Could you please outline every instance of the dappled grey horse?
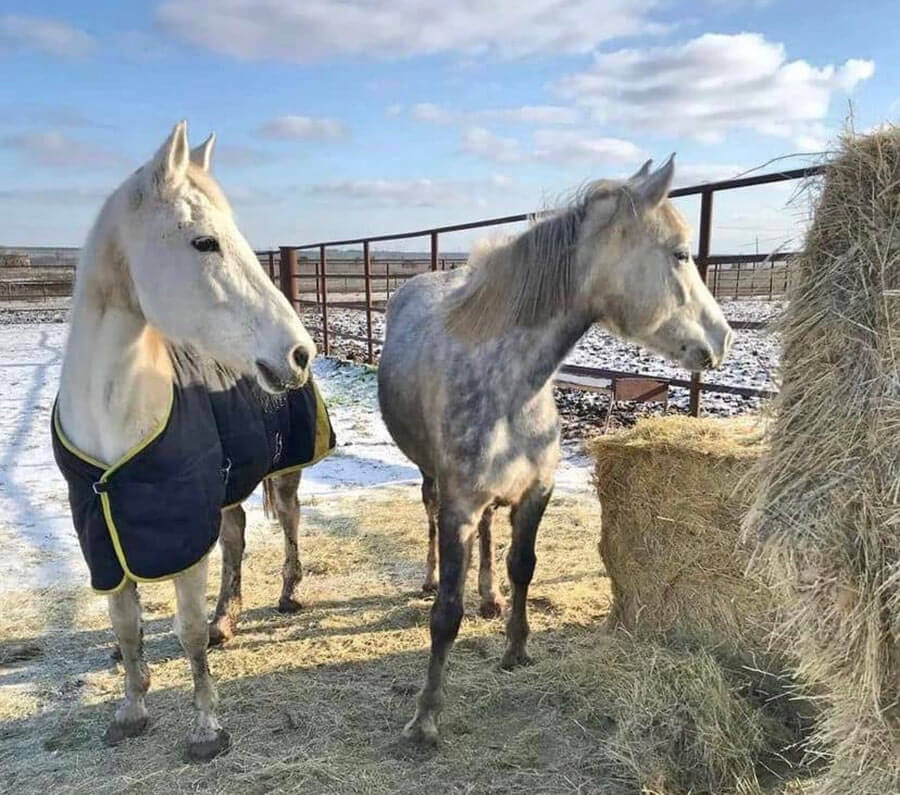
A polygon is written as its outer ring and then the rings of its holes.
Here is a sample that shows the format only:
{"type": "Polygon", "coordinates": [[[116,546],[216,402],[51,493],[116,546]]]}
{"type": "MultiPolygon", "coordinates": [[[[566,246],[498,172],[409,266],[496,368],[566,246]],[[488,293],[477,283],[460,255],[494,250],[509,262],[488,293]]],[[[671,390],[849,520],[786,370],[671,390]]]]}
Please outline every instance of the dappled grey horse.
{"type": "Polygon", "coordinates": [[[431,657],[415,715],[403,732],[414,739],[437,743],[445,664],[463,615],[464,582],[476,529],[498,504],[511,506],[512,541],[506,558],[511,594],[503,668],[528,663],[526,597],[535,566],[535,535],[551,493],[559,457],[559,420],[552,393],[552,375],[572,347],[595,321],[623,337],[644,344],[693,371],[719,366],[729,349],[733,333],[690,258],[688,227],[666,197],[674,175],[673,158],[652,174],[649,162],[628,181],[598,181],[581,190],[570,205],[511,240],[475,251],[467,268],[419,275],[395,293],[388,306],[386,338],[378,372],[379,401],[384,420],[397,445],[421,469],[426,510],[436,518],[440,580],[431,615],[431,657]]]}

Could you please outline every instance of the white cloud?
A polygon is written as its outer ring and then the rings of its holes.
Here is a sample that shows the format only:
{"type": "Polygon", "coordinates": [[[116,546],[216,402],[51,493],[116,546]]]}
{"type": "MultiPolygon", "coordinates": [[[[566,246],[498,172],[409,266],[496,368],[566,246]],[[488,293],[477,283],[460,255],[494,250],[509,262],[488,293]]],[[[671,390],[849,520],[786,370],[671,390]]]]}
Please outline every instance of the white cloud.
{"type": "Polygon", "coordinates": [[[222,164],[233,167],[249,167],[262,165],[273,160],[271,153],[252,147],[236,145],[224,145],[216,147],[213,158],[213,165],[222,164]]]}
{"type": "Polygon", "coordinates": [[[88,55],[97,47],[93,37],[85,32],[59,20],[44,17],[16,14],[0,15],[0,53],[24,49],[33,49],[55,57],[76,58],[88,55]]]}
{"type": "Polygon", "coordinates": [[[485,180],[434,180],[426,178],[409,180],[390,180],[386,179],[333,181],[314,185],[310,190],[312,194],[355,200],[369,204],[388,206],[407,206],[430,207],[455,203],[479,201],[487,192],[507,190],[513,184],[512,180],[502,174],[493,174],[485,180]]]}
{"type": "Polygon", "coordinates": [[[482,127],[471,127],[464,131],[463,142],[464,151],[485,158],[501,162],[514,162],[522,159],[522,155],[519,141],[514,138],[499,136],[482,127]]]}
{"type": "Polygon", "coordinates": [[[411,107],[410,114],[415,120],[428,123],[443,124],[459,123],[464,124],[481,124],[487,122],[502,122],[516,124],[569,125],[576,123],[580,114],[576,108],[552,105],[540,105],[505,108],[494,108],[470,111],[453,110],[433,103],[420,103],[411,107]]]}
{"type": "Polygon", "coordinates": [[[177,51],[174,45],[156,33],[135,30],[115,31],[110,38],[113,45],[125,59],[137,63],[149,63],[164,60],[173,56],[177,51]]]}
{"type": "Polygon", "coordinates": [[[75,139],[56,131],[35,132],[9,136],[0,141],[0,145],[19,152],[30,158],[34,162],[40,165],[53,168],[84,168],[125,167],[130,162],[123,155],[81,140],[75,139]]]}
{"type": "Polygon", "coordinates": [[[64,105],[56,106],[35,105],[10,102],[0,110],[0,124],[7,126],[20,126],[24,124],[29,125],[73,129],[104,128],[108,127],[104,120],[97,120],[86,115],[81,111],[72,107],[64,105]]]}
{"type": "Polygon", "coordinates": [[[169,33],[212,50],[243,59],[277,59],[300,62],[336,56],[357,55],[390,59],[455,51],[511,57],[542,53],[553,55],[590,52],[599,42],[664,29],[648,15],[662,0],[605,0],[600,10],[595,0],[495,0],[491,3],[451,2],[444,0],[212,0],[166,0],[157,7],[157,19],[169,33]]]}
{"type": "MultiPolygon", "coordinates": [[[[676,156],[676,163],[674,183],[674,187],[691,186],[703,183],[725,180],[735,178],[737,174],[744,172],[747,167],[738,164],[718,163],[701,163],[679,162],[676,156]]],[[[654,161],[657,166],[664,159],[660,157],[660,162],[654,161]]]]}
{"type": "Polygon", "coordinates": [[[0,191],[0,202],[6,202],[18,205],[22,203],[33,203],[39,205],[56,204],[70,207],[74,204],[82,205],[87,204],[98,204],[106,198],[115,187],[98,188],[79,186],[70,186],[72,187],[5,189],[0,191]]]}
{"type": "Polygon", "coordinates": [[[500,173],[492,173],[489,178],[489,184],[493,187],[499,189],[506,189],[511,187],[516,183],[513,179],[507,175],[500,173]]]}
{"type": "Polygon", "coordinates": [[[675,135],[688,135],[703,141],[720,140],[728,131],[748,128],[763,134],[790,138],[799,144],[821,143],[823,125],[834,93],[850,91],[874,73],[874,63],[853,58],[838,66],[815,67],[803,60],[788,61],[784,46],[767,40],[759,34],[745,33],[735,35],[706,34],[681,45],[643,49],[625,49],[597,55],[591,70],[563,78],[558,87],[561,93],[592,112],[597,121],[625,124],[636,129],[651,129],[675,135]]]}
{"type": "Polygon", "coordinates": [[[569,107],[543,105],[545,106],[522,106],[517,108],[493,109],[476,112],[479,117],[488,120],[497,120],[512,123],[517,123],[555,125],[569,125],[577,122],[580,114],[577,109],[569,107]]]}
{"type": "Polygon", "coordinates": [[[483,127],[470,127],[463,132],[463,151],[496,162],[542,161],[557,163],[579,162],[621,164],[632,163],[643,158],[642,150],[630,141],[609,137],[599,137],[579,131],[552,129],[540,129],[535,131],[529,145],[515,138],[500,136],[483,127]]]}
{"type": "Polygon", "coordinates": [[[594,137],[573,131],[563,130],[539,130],[534,133],[535,159],[557,162],[588,161],[611,163],[631,163],[643,157],[643,151],[630,141],[617,138],[603,137],[594,137]]]}
{"type": "Polygon", "coordinates": [[[420,103],[413,106],[410,111],[410,115],[415,120],[428,123],[443,124],[448,124],[460,120],[460,116],[443,107],[433,103],[420,103]]]}
{"type": "Polygon", "coordinates": [[[341,138],[346,136],[347,130],[341,121],[331,118],[317,118],[295,115],[284,115],[272,119],[259,128],[258,134],[263,137],[270,138],[293,140],[332,140],[341,138]]]}

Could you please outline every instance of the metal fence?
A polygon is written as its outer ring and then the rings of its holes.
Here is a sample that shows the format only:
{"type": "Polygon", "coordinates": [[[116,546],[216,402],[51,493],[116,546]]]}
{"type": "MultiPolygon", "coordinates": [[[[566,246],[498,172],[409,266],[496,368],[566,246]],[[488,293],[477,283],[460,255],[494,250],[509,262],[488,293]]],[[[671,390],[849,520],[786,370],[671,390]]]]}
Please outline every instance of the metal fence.
{"type": "MultiPolygon", "coordinates": [[[[384,341],[373,335],[373,313],[381,312],[392,290],[400,283],[424,271],[454,267],[462,260],[441,258],[439,236],[450,233],[530,221],[535,215],[520,214],[459,224],[399,233],[288,246],[257,252],[261,262],[297,310],[316,308],[321,325],[310,330],[318,334],[324,354],[330,353],[332,338],[344,338],[365,344],[369,363],[375,364],[375,347],[384,341]],[[423,238],[429,241],[428,258],[421,260],[394,259],[378,262],[372,258],[372,243],[423,238]],[[366,312],[366,336],[350,334],[329,327],[329,308],[351,308],[366,312]],[[328,249],[362,245],[362,256],[357,259],[329,259],[328,249]],[[384,284],[384,299],[377,296],[378,288],[384,284]],[[332,290],[336,282],[341,285],[340,293],[332,290]],[[352,289],[351,283],[360,283],[359,289],[352,289]]],[[[777,296],[789,288],[793,252],[774,252],[744,255],[712,255],[710,251],[714,196],[720,192],[807,178],[821,173],[824,167],[816,166],[703,184],[673,190],[669,197],[700,196],[700,210],[697,251],[694,259],[701,276],[717,297],[777,296]]],[[[704,382],[697,373],[688,380],[659,377],[638,372],[626,373],[600,368],[577,367],[579,374],[604,379],[632,376],[653,378],[690,389],[690,413],[699,416],[701,393],[705,391],[746,396],[771,397],[770,391],[753,387],[704,382]]],[[[759,328],[764,324],[754,322],[736,322],[731,324],[736,329],[759,328]]]]}

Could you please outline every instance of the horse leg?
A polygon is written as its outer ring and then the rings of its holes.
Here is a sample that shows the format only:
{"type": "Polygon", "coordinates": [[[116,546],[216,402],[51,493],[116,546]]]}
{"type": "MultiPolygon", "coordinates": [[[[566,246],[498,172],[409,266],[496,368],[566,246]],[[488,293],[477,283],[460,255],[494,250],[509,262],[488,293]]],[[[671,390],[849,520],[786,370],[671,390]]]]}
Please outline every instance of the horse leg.
{"type": "Polygon", "coordinates": [[[423,503],[425,507],[428,523],[428,549],[426,559],[426,576],[421,590],[427,592],[435,592],[438,588],[437,531],[438,497],[436,485],[434,479],[423,473],[422,494],[423,503]]]}
{"type": "Polygon", "coordinates": [[[492,526],[493,508],[489,506],[483,513],[478,528],[480,551],[480,559],[478,583],[481,601],[479,611],[482,618],[496,618],[502,615],[503,605],[503,597],[495,590],[494,579],[494,548],[492,534],[492,526]]]}
{"type": "Polygon", "coordinates": [[[209,628],[209,643],[213,646],[223,644],[233,638],[242,608],[241,587],[241,569],[245,543],[246,515],[241,505],[236,505],[222,512],[219,543],[222,553],[222,561],[220,590],[214,616],[209,628]]]}
{"type": "Polygon", "coordinates": [[[440,578],[437,597],[432,607],[430,618],[431,652],[425,684],[418,697],[415,715],[403,730],[405,737],[433,745],[438,743],[437,719],[443,704],[443,681],[447,655],[458,633],[463,613],[463,603],[466,569],[470,556],[477,521],[482,512],[481,506],[473,512],[442,501],[438,513],[438,529],[440,578]]]}
{"type": "Polygon", "coordinates": [[[150,671],[143,659],[140,600],[134,582],[127,582],[122,590],[108,596],[108,610],[118,643],[125,672],[125,700],[118,708],[105,734],[107,744],[115,745],[127,738],[140,735],[146,730],[148,723],[148,712],[143,700],[150,684],[150,671]]]}
{"type": "Polygon", "coordinates": [[[284,545],[285,557],[282,571],[283,585],[277,608],[281,613],[293,613],[301,609],[301,605],[294,597],[296,587],[302,579],[303,575],[298,549],[298,531],[300,510],[298,494],[302,471],[298,470],[271,479],[274,507],[284,535],[284,545]]]}
{"type": "Polygon", "coordinates": [[[526,652],[526,643],[529,631],[526,613],[527,594],[536,563],[534,547],[538,527],[552,492],[552,484],[535,483],[511,513],[512,541],[507,557],[507,567],[510,584],[512,604],[506,628],[507,648],[501,662],[501,668],[508,669],[532,663],[526,652]]]}
{"type": "Polygon", "coordinates": [[[192,668],[194,691],[195,723],[187,739],[187,758],[192,761],[208,761],[229,748],[230,736],[221,726],[216,716],[217,692],[208,668],[207,647],[209,637],[205,604],[208,562],[206,558],[192,568],[174,579],[176,593],[177,609],[174,628],[192,668]]]}

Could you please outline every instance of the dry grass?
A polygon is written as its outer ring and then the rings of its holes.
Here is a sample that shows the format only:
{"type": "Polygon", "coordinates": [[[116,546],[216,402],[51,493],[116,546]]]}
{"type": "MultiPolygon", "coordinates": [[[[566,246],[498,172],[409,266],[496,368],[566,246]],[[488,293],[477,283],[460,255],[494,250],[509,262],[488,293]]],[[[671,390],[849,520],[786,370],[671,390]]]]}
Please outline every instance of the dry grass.
{"type": "MultiPolygon", "coordinates": [[[[532,667],[507,674],[497,668],[504,644],[501,622],[478,619],[474,582],[470,582],[465,622],[450,662],[448,705],[442,718],[443,746],[436,752],[423,752],[399,740],[400,728],[410,716],[426,662],[429,603],[420,593],[425,541],[424,522],[416,488],[398,488],[304,505],[303,551],[307,574],[301,588],[305,611],[293,617],[280,616],[272,607],[279,589],[280,537],[275,533],[249,543],[244,578],[245,616],[233,645],[211,654],[211,666],[219,682],[222,720],[234,736],[230,754],[205,766],[183,764],[180,744],[191,719],[189,669],[170,630],[173,602],[170,586],[145,587],[146,649],[153,679],[148,701],[153,723],[148,734],[111,751],[100,739],[123,688],[121,671],[109,658],[112,641],[102,600],[84,591],[13,594],[5,598],[0,625],[0,790],[19,793],[193,792],[414,793],[600,793],[604,795],[787,792],[790,786],[763,780],[781,740],[780,730],[708,655],[672,651],[603,630],[610,594],[596,552],[599,509],[592,498],[557,497],[550,504],[538,542],[539,563],[530,601],[532,667]]],[[[497,538],[507,540],[497,521],[497,538]]]]}
{"type": "Polygon", "coordinates": [[[760,566],[779,588],[786,607],[782,632],[793,644],[802,675],[825,690],[829,701],[817,735],[819,750],[832,761],[816,792],[825,795],[900,793],[900,535],[900,174],[900,130],[894,128],[868,136],[847,138],[828,169],[783,326],[782,388],[772,429],[771,452],[761,464],[762,484],[746,528],[761,543],[760,566]]]}
{"type": "Polygon", "coordinates": [[[611,622],[642,634],[662,634],[670,641],[699,645],[754,666],[781,665],[781,655],[770,646],[775,606],[766,588],[758,581],[744,576],[750,556],[739,544],[741,520],[752,498],[752,485],[746,477],[763,452],[763,427],[755,417],[733,420],[695,419],[675,416],[643,419],[632,430],[594,440],[591,447],[596,463],[595,482],[604,513],[601,553],[612,584],[614,599],[611,622]]]}

